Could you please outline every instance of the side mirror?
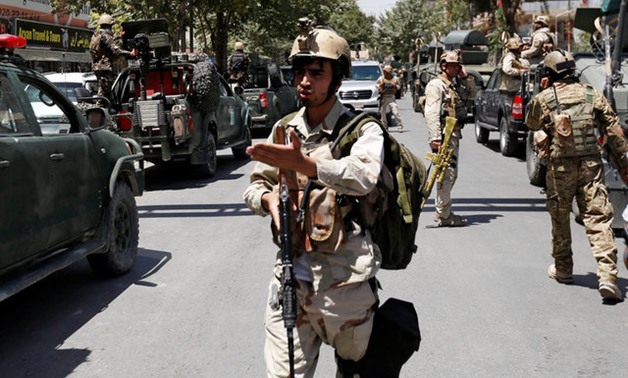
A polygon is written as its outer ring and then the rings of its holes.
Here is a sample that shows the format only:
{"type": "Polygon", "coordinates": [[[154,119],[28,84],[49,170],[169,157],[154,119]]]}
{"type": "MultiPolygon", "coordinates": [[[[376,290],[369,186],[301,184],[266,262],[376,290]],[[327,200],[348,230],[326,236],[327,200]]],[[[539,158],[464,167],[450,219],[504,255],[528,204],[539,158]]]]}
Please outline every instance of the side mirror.
{"type": "Polygon", "coordinates": [[[98,130],[103,128],[107,125],[107,121],[108,117],[103,108],[96,107],[94,108],[90,108],[85,111],[85,116],[88,123],[89,129],[93,131],[98,130]]]}

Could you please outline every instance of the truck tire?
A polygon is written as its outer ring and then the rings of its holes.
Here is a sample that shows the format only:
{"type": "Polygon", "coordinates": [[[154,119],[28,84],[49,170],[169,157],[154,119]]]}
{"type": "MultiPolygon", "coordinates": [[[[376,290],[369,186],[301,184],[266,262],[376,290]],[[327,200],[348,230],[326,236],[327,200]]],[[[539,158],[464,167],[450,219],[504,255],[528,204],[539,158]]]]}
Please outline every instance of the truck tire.
{"type": "Polygon", "coordinates": [[[508,132],[508,124],[505,117],[500,120],[500,150],[503,156],[511,157],[516,154],[517,146],[517,139],[516,135],[514,135],[508,132]]]}
{"type": "Polygon", "coordinates": [[[206,163],[199,166],[199,175],[204,178],[212,178],[216,174],[217,168],[217,147],[216,140],[214,134],[210,131],[208,136],[207,145],[205,148],[206,158],[206,163]]]}
{"type": "Polygon", "coordinates": [[[209,113],[214,112],[218,107],[220,99],[220,81],[219,74],[214,64],[210,62],[201,62],[196,64],[194,70],[192,78],[192,93],[190,97],[190,100],[197,108],[209,113]]]}
{"type": "Polygon", "coordinates": [[[535,186],[541,187],[545,187],[546,175],[546,167],[537,157],[536,153],[533,148],[533,132],[529,131],[526,140],[526,165],[528,177],[531,184],[535,186]]]}
{"type": "Polygon", "coordinates": [[[251,121],[250,117],[247,117],[245,128],[246,137],[245,138],[246,142],[242,145],[232,148],[232,154],[236,160],[244,160],[248,158],[248,156],[246,152],[246,148],[252,145],[251,125],[251,121]]]}
{"type": "Polygon", "coordinates": [[[125,273],[131,270],[136,258],[138,245],[139,233],[139,228],[137,208],[135,198],[131,189],[127,183],[123,181],[117,181],[113,196],[110,200],[108,205],[107,214],[108,247],[105,253],[93,254],[88,256],[88,261],[93,271],[102,275],[113,276],[125,273]]]}
{"type": "Polygon", "coordinates": [[[490,133],[488,129],[481,127],[477,119],[477,117],[475,117],[475,134],[477,143],[483,144],[487,144],[489,139],[489,133],[490,133]]]}

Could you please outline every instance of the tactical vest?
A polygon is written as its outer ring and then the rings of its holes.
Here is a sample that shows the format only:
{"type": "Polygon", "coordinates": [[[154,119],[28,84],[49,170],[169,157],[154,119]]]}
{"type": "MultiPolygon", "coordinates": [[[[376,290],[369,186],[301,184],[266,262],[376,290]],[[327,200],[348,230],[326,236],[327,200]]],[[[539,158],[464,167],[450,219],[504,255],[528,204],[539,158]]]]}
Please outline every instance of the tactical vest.
{"type": "Polygon", "coordinates": [[[394,95],[396,92],[396,88],[397,82],[395,78],[393,76],[391,79],[387,79],[384,75],[382,78],[382,82],[384,83],[384,88],[382,92],[382,95],[394,95]]]}
{"type": "Polygon", "coordinates": [[[595,132],[599,125],[594,116],[594,90],[591,86],[587,85],[582,89],[573,85],[567,85],[566,90],[562,90],[558,99],[554,86],[546,91],[543,96],[544,101],[541,106],[546,108],[552,120],[552,125],[550,129],[551,144],[550,151],[550,158],[561,158],[583,156],[598,155],[600,151],[598,141],[595,132]],[[571,129],[569,132],[562,131],[556,124],[559,117],[566,117],[571,129]]]}

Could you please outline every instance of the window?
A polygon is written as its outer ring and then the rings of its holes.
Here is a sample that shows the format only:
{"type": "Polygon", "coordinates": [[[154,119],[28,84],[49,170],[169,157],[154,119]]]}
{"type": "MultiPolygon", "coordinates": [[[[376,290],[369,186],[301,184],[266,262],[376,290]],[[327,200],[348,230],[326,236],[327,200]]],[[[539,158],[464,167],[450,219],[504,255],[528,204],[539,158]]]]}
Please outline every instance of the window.
{"type": "Polygon", "coordinates": [[[69,133],[71,126],[70,120],[63,109],[60,101],[58,95],[45,86],[41,83],[31,80],[27,77],[21,77],[23,87],[23,91],[25,91],[43,135],[49,135],[69,133]]]}
{"type": "Polygon", "coordinates": [[[14,93],[14,89],[9,80],[4,74],[0,74],[0,133],[4,134],[9,133],[28,133],[31,131],[26,120],[22,109],[14,93]]]}

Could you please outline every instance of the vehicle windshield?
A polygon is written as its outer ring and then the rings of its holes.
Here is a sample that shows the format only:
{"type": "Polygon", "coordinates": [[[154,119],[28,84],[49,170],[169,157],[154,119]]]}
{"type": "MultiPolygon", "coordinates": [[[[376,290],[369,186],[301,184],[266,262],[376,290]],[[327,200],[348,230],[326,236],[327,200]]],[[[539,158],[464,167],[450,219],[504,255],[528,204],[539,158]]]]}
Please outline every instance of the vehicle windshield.
{"type": "Polygon", "coordinates": [[[351,80],[356,80],[375,81],[381,76],[381,72],[379,66],[371,65],[373,66],[352,66],[352,73],[351,80]]]}

